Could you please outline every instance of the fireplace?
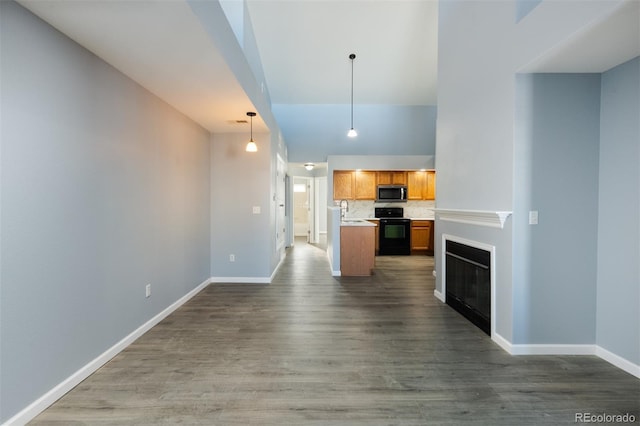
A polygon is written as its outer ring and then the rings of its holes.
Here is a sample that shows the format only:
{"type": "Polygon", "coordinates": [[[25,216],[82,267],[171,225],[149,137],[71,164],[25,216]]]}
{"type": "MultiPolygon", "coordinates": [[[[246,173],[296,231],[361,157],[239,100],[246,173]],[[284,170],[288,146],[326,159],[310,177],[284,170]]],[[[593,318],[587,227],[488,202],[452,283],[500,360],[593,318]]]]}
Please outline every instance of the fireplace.
{"type": "Polygon", "coordinates": [[[491,336],[491,252],[478,247],[475,247],[452,240],[445,240],[445,273],[446,303],[468,319],[487,334],[491,336]]]}

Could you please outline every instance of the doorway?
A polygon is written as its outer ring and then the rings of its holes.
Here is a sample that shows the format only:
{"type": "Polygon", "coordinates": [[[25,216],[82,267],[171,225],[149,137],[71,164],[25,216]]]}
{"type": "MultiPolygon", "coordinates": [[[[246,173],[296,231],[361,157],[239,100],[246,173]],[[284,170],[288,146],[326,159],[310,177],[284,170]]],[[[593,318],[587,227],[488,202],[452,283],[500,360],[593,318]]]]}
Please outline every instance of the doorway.
{"type": "Polygon", "coordinates": [[[294,177],[293,182],[293,202],[294,238],[305,237],[306,242],[311,242],[312,220],[312,206],[311,187],[313,183],[310,178],[302,177],[294,177]]]}
{"type": "Polygon", "coordinates": [[[292,176],[291,179],[291,225],[293,240],[301,241],[302,240],[312,244],[317,244],[326,238],[327,223],[327,180],[326,176],[292,176]]]}

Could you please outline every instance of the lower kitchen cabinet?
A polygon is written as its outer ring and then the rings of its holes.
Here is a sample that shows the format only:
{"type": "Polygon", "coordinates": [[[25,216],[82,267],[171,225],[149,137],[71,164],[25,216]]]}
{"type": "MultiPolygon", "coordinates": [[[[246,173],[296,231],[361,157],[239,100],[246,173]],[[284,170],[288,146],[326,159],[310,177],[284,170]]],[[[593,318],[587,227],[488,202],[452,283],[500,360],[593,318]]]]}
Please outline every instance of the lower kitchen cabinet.
{"type": "Polygon", "coordinates": [[[372,219],[368,221],[376,225],[375,230],[375,254],[378,255],[379,253],[379,223],[380,223],[379,219],[372,219]]]}
{"type": "Polygon", "coordinates": [[[412,254],[424,254],[433,255],[434,245],[434,236],[433,221],[429,220],[413,220],[411,223],[411,250],[412,254]]]}
{"type": "Polygon", "coordinates": [[[340,231],[340,254],[341,276],[366,276],[371,275],[375,264],[375,226],[341,226],[340,231]]]}

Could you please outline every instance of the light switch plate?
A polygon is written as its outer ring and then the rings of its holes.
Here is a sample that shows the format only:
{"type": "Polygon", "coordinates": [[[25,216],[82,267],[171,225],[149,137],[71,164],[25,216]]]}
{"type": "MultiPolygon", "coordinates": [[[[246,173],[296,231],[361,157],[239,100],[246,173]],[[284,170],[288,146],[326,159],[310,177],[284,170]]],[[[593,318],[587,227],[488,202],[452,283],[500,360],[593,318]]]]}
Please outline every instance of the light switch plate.
{"type": "Polygon", "coordinates": [[[529,214],[529,224],[532,225],[537,225],[538,223],[538,211],[530,211],[529,214]]]}
{"type": "Polygon", "coordinates": [[[259,214],[261,213],[261,209],[260,206],[253,206],[253,214],[259,214]]]}

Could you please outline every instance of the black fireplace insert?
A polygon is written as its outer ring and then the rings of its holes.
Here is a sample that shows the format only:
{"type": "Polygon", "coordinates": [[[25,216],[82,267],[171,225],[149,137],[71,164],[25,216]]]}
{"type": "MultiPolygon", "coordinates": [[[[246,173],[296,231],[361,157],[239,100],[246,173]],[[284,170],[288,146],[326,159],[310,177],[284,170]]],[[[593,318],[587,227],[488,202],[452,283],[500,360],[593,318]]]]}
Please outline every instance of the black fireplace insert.
{"type": "Polygon", "coordinates": [[[445,249],[445,257],[446,303],[461,314],[490,336],[491,330],[491,252],[450,240],[446,240],[445,249]]]}

